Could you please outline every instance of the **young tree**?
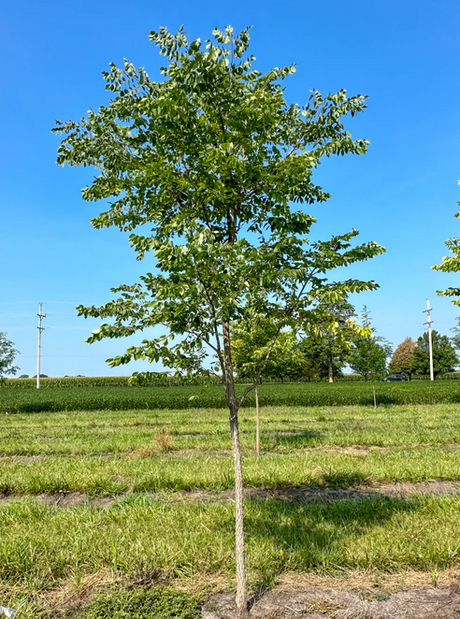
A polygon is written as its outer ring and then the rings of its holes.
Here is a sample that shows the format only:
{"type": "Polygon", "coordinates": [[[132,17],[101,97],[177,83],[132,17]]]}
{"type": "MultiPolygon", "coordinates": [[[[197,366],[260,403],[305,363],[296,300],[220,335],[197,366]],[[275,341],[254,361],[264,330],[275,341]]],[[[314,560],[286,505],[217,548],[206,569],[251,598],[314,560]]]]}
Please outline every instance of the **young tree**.
{"type": "MultiPolygon", "coordinates": [[[[433,330],[432,335],[433,363],[433,369],[435,378],[441,373],[452,371],[459,362],[454,349],[448,337],[440,335],[437,331],[433,330]]],[[[429,345],[428,334],[426,332],[418,338],[416,346],[414,350],[412,362],[412,369],[413,373],[421,375],[427,375],[430,373],[429,356],[429,345]]]]}
{"type": "Polygon", "coordinates": [[[18,372],[19,367],[13,365],[16,356],[18,352],[14,347],[13,342],[7,339],[7,334],[4,332],[0,332],[0,380],[2,380],[8,375],[14,375],[18,372]]]}
{"type": "Polygon", "coordinates": [[[369,313],[366,307],[363,307],[362,326],[366,329],[366,333],[357,334],[348,355],[348,363],[355,373],[362,375],[366,381],[370,378],[375,379],[385,373],[387,362],[387,358],[391,355],[392,349],[390,344],[383,337],[375,335],[375,328],[371,325],[369,313]]]}
{"type": "Polygon", "coordinates": [[[401,373],[407,376],[409,380],[411,380],[413,369],[413,357],[416,344],[415,340],[407,336],[403,342],[398,345],[394,352],[389,365],[389,371],[393,373],[401,373]]]}
{"type": "Polygon", "coordinates": [[[248,56],[249,30],[236,35],[229,26],[224,31],[214,30],[214,39],[202,44],[199,38],[189,42],[182,28],[174,35],[163,28],[149,35],[165,58],[164,81],[153,81],[142,67],[137,69],[127,61],[121,69],[114,64],[104,74],[107,89],[114,94],[110,103],[77,122],[57,123],[55,131],[65,134],[58,153],[58,164],[93,166],[99,174],[83,192],[84,200],[112,199],[109,208],[91,221],[96,228],[112,226],[131,233],[129,239],[140,261],[148,254],[154,268],[133,285],[121,285],[111,290],[120,296],[100,307],[77,307],[80,315],[113,319],[104,323],[87,341],[128,336],[161,324],[169,333],[147,339],[107,362],[114,367],[135,359],[162,360],[164,366],[191,373],[205,369],[221,372],[229,413],[235,480],[237,617],[247,617],[243,507],[243,480],[237,413],[248,392],[255,388],[281,331],[304,318],[321,295],[374,289],[376,284],[353,279],[337,282],[326,279],[331,270],[376,256],[384,250],[373,242],[352,246],[356,231],[337,236],[328,241],[312,243],[306,239],[315,218],[292,205],[325,201],[330,196],[312,182],[312,173],[324,156],[365,153],[367,142],[350,138],[342,123],[342,117],[363,111],[366,102],[362,96],[348,97],[344,91],[324,96],[314,91],[304,107],[284,101],[282,82],[295,68],[277,68],[263,74],[253,68],[253,56],[248,56]],[[261,313],[277,326],[269,347],[252,384],[238,397],[235,390],[232,350],[232,323],[261,313]]]}
{"type": "Polygon", "coordinates": [[[328,294],[322,298],[315,312],[309,313],[304,330],[306,335],[302,341],[300,347],[306,359],[315,362],[318,373],[321,378],[327,378],[331,384],[335,377],[341,374],[342,369],[346,363],[349,350],[355,337],[361,330],[355,319],[355,310],[345,295],[334,295],[330,299],[328,294]]]}

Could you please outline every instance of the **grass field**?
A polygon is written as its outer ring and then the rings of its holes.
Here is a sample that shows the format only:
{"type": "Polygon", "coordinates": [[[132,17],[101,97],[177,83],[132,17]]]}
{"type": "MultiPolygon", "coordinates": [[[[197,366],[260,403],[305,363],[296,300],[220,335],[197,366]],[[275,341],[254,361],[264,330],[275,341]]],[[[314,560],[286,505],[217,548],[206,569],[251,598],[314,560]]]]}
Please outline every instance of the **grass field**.
{"type": "MultiPolygon", "coordinates": [[[[231,587],[233,575],[233,505],[230,492],[233,477],[227,414],[222,408],[162,409],[141,411],[76,411],[5,415],[0,420],[0,603],[19,609],[24,619],[62,617],[98,618],[116,616],[116,604],[158,605],[157,617],[197,618],[199,602],[214,587],[231,587]],[[160,590],[142,588],[145,583],[160,582],[160,590]],[[183,615],[166,614],[176,606],[185,609],[183,615]]],[[[248,407],[240,413],[245,469],[249,582],[254,589],[271,585],[282,573],[309,572],[343,577],[354,571],[395,574],[415,570],[433,575],[460,565],[460,495],[433,495],[414,486],[408,496],[381,493],[382,484],[411,483],[439,480],[455,485],[460,477],[460,431],[457,404],[366,407],[266,407],[262,409],[262,456],[254,455],[254,411],[248,407]],[[334,500],[321,500],[328,488],[338,491],[334,500]]]]}
{"type": "MultiPolygon", "coordinates": [[[[25,389],[0,387],[0,413],[26,413],[89,410],[113,410],[194,409],[225,408],[225,403],[222,385],[195,386],[147,387],[130,387],[126,386],[63,387],[47,388],[38,390],[30,388],[25,389]]],[[[352,405],[373,406],[372,383],[362,381],[345,383],[306,383],[264,384],[260,386],[260,399],[263,406],[346,406],[352,405]]],[[[377,383],[376,388],[378,405],[431,404],[453,404],[460,403],[460,380],[431,382],[423,381],[416,381],[405,383],[377,383]]],[[[254,392],[248,395],[244,403],[245,407],[254,407],[254,392]]],[[[246,385],[237,385],[237,393],[242,393],[246,385]]]]}

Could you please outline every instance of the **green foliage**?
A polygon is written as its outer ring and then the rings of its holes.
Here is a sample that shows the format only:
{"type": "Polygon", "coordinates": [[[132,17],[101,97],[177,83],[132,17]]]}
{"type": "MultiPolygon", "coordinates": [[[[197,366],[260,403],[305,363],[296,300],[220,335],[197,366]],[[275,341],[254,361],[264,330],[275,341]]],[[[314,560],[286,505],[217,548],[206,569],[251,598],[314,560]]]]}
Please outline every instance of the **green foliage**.
{"type": "Polygon", "coordinates": [[[89,605],[80,610],[75,617],[83,619],[200,619],[201,615],[197,598],[186,593],[171,589],[156,587],[146,589],[137,587],[127,590],[109,592],[99,595],[97,599],[89,605]]]}
{"type": "MultiPolygon", "coordinates": [[[[456,237],[452,237],[444,243],[452,255],[441,258],[443,263],[433,266],[431,269],[449,273],[457,273],[460,269],[460,238],[456,237]]],[[[437,294],[441,296],[454,297],[460,297],[460,287],[450,287],[446,289],[437,291],[437,294]]],[[[456,305],[460,305],[460,299],[452,299],[452,303],[456,305]]],[[[460,213],[456,213],[454,217],[460,220],[460,213]]]]}
{"type": "Polygon", "coordinates": [[[356,324],[354,307],[349,303],[346,293],[332,299],[328,298],[328,294],[322,301],[315,312],[310,315],[308,323],[302,325],[306,336],[301,340],[299,348],[305,358],[304,375],[309,376],[317,375],[321,378],[328,378],[331,383],[335,377],[340,376],[347,360],[349,350],[357,334],[361,333],[362,329],[356,324]]]}
{"type": "MultiPolygon", "coordinates": [[[[131,384],[136,384],[136,375],[134,378],[126,376],[112,376],[110,377],[72,377],[44,378],[40,383],[40,389],[68,388],[85,387],[127,387],[131,384]]],[[[147,379],[142,382],[146,386],[177,386],[185,384],[205,385],[213,382],[213,378],[206,376],[201,376],[197,375],[192,378],[185,376],[172,376],[162,372],[156,373],[149,373],[147,379]]],[[[6,379],[3,384],[4,387],[18,389],[36,389],[36,380],[25,378],[23,379],[6,379]]],[[[222,382],[217,379],[214,379],[215,384],[222,382]]]]}
{"type": "Polygon", "coordinates": [[[367,381],[370,377],[374,379],[380,377],[384,374],[386,369],[387,359],[391,354],[392,350],[391,346],[383,337],[375,335],[375,330],[371,324],[369,314],[365,306],[363,310],[362,322],[365,332],[356,334],[353,345],[348,354],[348,362],[353,371],[363,376],[367,381]]]}
{"type": "Polygon", "coordinates": [[[460,352],[460,317],[456,317],[455,322],[456,320],[456,325],[450,330],[453,334],[450,339],[454,348],[457,352],[460,352]]]}
{"type": "Polygon", "coordinates": [[[412,378],[413,370],[413,359],[416,342],[408,336],[403,342],[398,345],[393,355],[389,365],[389,371],[393,373],[401,373],[405,375],[410,379],[412,378]]]}
{"type": "MultiPolygon", "coordinates": [[[[440,373],[449,372],[458,364],[458,359],[454,349],[448,337],[440,335],[437,331],[433,330],[432,335],[433,365],[434,376],[437,377],[440,373]]],[[[412,366],[412,371],[417,374],[427,375],[430,373],[429,356],[429,342],[428,333],[425,333],[418,338],[416,346],[413,353],[412,366]]]]}
{"type": "Polygon", "coordinates": [[[6,338],[6,333],[0,331],[0,382],[7,375],[15,375],[19,368],[13,365],[16,356],[18,352],[14,347],[14,343],[6,338]]]}
{"type": "Polygon", "coordinates": [[[130,233],[130,242],[140,260],[149,253],[155,270],[140,277],[141,282],[112,289],[119,297],[100,307],[78,307],[80,315],[112,319],[94,332],[89,341],[128,336],[162,323],[169,333],[145,340],[108,362],[114,367],[136,359],[161,360],[165,366],[187,372],[219,368],[225,378],[232,375],[230,352],[231,321],[243,320],[256,312],[277,324],[277,333],[299,320],[308,321],[309,312],[326,299],[333,300],[346,293],[374,289],[377,284],[353,279],[335,283],[326,277],[330,270],[372,258],[384,250],[373,242],[353,246],[356,230],[317,243],[307,241],[314,218],[293,205],[326,201],[329,195],[311,179],[323,156],[366,153],[367,141],[352,139],[342,120],[364,110],[365,96],[348,97],[345,90],[324,96],[314,90],[305,106],[285,102],[283,80],[295,71],[293,67],[276,68],[263,74],[252,67],[254,58],[248,54],[249,30],[236,35],[229,26],[224,33],[215,29],[213,41],[188,41],[182,29],[174,35],[163,28],[149,36],[167,62],[162,69],[163,81],[153,81],[142,67],[137,69],[127,61],[120,69],[113,63],[103,77],[113,99],[78,122],[57,123],[55,131],[65,135],[58,152],[58,163],[96,167],[98,175],[82,194],[87,201],[111,200],[110,208],[91,221],[96,228],[115,226],[130,233]]]}
{"type": "Polygon", "coordinates": [[[297,345],[297,341],[293,331],[284,331],[278,334],[276,326],[261,316],[250,321],[236,324],[233,329],[232,348],[232,358],[235,370],[240,378],[256,379],[259,369],[264,363],[265,358],[267,361],[262,376],[268,376],[273,379],[295,379],[301,377],[304,362],[302,354],[297,345]]]}

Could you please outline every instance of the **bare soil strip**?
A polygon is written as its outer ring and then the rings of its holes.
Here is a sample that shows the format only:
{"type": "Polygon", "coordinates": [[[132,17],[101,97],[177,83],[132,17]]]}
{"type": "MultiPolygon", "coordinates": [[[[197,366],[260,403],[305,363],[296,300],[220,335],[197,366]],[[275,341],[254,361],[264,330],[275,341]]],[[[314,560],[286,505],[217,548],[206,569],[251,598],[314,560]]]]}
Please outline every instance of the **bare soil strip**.
{"type": "MultiPolygon", "coordinates": [[[[289,488],[274,489],[270,488],[245,488],[245,495],[247,499],[274,500],[311,503],[324,501],[329,502],[340,500],[348,500],[359,501],[377,497],[398,498],[402,499],[415,495],[443,496],[460,494],[460,481],[435,480],[426,482],[412,483],[408,482],[400,483],[367,485],[363,484],[347,488],[311,487],[289,488]]],[[[0,505],[25,498],[34,499],[52,506],[68,508],[82,506],[109,507],[117,501],[130,496],[130,494],[122,494],[114,496],[96,497],[80,492],[52,494],[43,493],[35,495],[0,494],[0,505]]],[[[183,491],[172,493],[141,493],[145,496],[169,502],[187,501],[206,502],[232,501],[234,494],[232,488],[221,492],[212,492],[203,490],[183,491]]]]}
{"type": "MultiPolygon", "coordinates": [[[[251,610],[251,619],[323,619],[327,618],[342,619],[458,619],[460,615],[460,586],[455,583],[448,587],[432,587],[421,589],[407,589],[392,594],[377,587],[367,590],[363,589],[355,591],[340,589],[299,588],[283,585],[275,587],[255,601],[251,610]]],[[[234,619],[233,595],[221,594],[210,599],[203,610],[202,619],[234,619]]]]}

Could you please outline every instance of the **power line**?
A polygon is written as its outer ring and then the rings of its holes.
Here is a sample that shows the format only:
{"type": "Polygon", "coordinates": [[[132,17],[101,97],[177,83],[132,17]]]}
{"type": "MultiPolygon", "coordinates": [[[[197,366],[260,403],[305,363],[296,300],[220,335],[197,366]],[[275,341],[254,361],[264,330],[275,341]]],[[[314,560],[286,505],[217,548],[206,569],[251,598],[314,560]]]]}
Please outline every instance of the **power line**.
{"type": "Polygon", "coordinates": [[[37,326],[38,331],[37,350],[37,389],[41,388],[40,387],[40,366],[41,344],[41,336],[44,329],[42,325],[42,319],[46,317],[46,312],[44,315],[42,312],[42,302],[39,302],[38,323],[38,328],[37,326]]]}
{"type": "Polygon", "coordinates": [[[430,375],[430,381],[434,381],[433,360],[432,337],[431,325],[433,321],[431,319],[431,310],[429,300],[427,297],[427,309],[422,312],[427,314],[427,322],[423,323],[423,324],[427,325],[428,332],[429,348],[429,353],[430,375]]]}

